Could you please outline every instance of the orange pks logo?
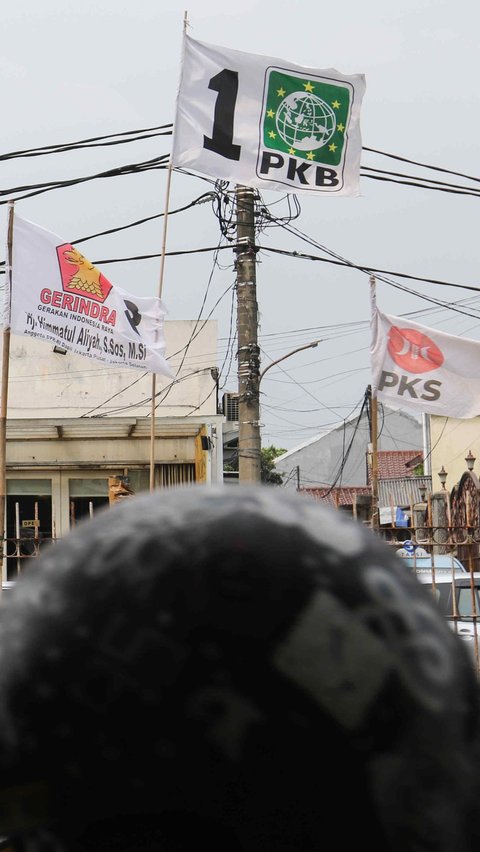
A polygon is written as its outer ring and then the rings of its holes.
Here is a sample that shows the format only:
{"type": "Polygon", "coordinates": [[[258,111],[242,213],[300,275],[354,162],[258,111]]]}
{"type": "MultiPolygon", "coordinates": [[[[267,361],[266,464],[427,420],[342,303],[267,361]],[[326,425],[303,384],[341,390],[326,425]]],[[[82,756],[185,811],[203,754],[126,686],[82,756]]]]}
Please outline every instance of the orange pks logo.
{"type": "Polygon", "coordinates": [[[388,352],[396,364],[401,368],[411,373],[422,373],[434,370],[442,366],[444,359],[443,353],[432,339],[418,330],[391,326],[388,337],[388,352]]]}

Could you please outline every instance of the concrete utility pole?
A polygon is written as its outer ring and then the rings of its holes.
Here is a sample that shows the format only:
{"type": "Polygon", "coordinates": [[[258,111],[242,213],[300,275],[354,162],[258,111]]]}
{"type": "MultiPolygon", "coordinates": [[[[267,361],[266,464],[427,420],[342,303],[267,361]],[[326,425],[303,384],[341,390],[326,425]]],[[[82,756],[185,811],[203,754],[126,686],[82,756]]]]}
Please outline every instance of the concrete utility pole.
{"type": "Polygon", "coordinates": [[[255,192],[253,188],[242,186],[236,187],[237,236],[236,261],[237,283],[238,384],[238,406],[239,428],[238,446],[239,468],[239,483],[261,482],[261,443],[259,417],[259,378],[260,372],[259,349],[257,340],[258,310],[256,295],[256,259],[254,213],[255,192]]]}

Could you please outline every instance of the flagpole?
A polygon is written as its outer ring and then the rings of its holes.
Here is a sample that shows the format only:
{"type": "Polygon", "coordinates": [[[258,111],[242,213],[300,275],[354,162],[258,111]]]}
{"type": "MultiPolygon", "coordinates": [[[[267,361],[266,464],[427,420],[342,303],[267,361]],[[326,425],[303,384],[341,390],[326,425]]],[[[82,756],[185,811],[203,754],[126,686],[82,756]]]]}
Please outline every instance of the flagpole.
{"type": "Polygon", "coordinates": [[[424,476],[431,476],[431,432],[430,415],[427,413],[422,413],[422,426],[423,438],[424,460],[424,476]]]}
{"type": "MultiPolygon", "coordinates": [[[[158,298],[162,298],[164,274],[166,249],[167,232],[171,185],[171,178],[173,169],[171,160],[167,172],[167,181],[165,198],[163,230],[159,277],[158,298]]],[[[150,491],[153,491],[155,486],[155,436],[156,414],[156,374],[152,373],[151,400],[151,422],[150,445],[150,470],[149,485],[150,491]]],[[[183,22],[183,34],[185,35],[188,23],[188,14],[185,10],[183,22]]]]}
{"type": "MultiPolygon", "coordinates": [[[[10,348],[10,315],[5,312],[2,345],[2,359],[0,413],[0,574],[3,581],[5,546],[5,522],[6,500],[6,434],[8,399],[9,366],[10,348]]],[[[14,202],[10,201],[8,205],[7,257],[6,281],[5,296],[8,300],[8,309],[10,310],[12,275],[13,236],[14,202]]],[[[0,582],[0,597],[2,593],[2,585],[0,582]]]]}
{"type": "MultiPolygon", "coordinates": [[[[371,496],[372,502],[371,523],[372,529],[377,529],[379,525],[378,492],[378,413],[377,390],[376,386],[371,385],[371,435],[372,457],[371,482],[371,496]]],[[[369,280],[370,284],[371,319],[372,327],[376,319],[376,281],[375,276],[371,275],[369,280]]]]}
{"type": "MultiPolygon", "coordinates": [[[[158,297],[162,298],[164,274],[165,263],[168,217],[170,197],[172,166],[170,162],[167,172],[167,180],[164,213],[163,232],[160,263],[158,297]]],[[[150,445],[150,474],[149,483],[150,491],[153,491],[155,486],[154,478],[155,466],[155,436],[156,414],[156,374],[152,372],[151,401],[151,422],[150,445]]]]}

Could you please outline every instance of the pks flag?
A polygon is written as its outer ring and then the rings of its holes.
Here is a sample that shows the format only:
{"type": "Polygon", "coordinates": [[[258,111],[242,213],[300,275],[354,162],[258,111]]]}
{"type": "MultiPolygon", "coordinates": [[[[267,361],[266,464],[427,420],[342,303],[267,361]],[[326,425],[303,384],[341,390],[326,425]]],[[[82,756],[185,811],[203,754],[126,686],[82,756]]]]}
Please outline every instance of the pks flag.
{"type": "Polygon", "coordinates": [[[5,300],[4,327],[10,327],[13,333],[45,340],[75,353],[111,365],[130,368],[137,368],[173,378],[173,373],[165,357],[164,320],[167,311],[159,298],[134,296],[111,284],[96,267],[81,254],[79,250],[56,235],[15,215],[13,230],[13,251],[10,289],[5,300]]]}
{"type": "Polygon", "coordinates": [[[378,400],[387,403],[390,407],[459,418],[469,418],[480,415],[480,342],[455,336],[413,323],[402,318],[383,314],[377,309],[372,319],[371,365],[372,373],[372,385],[378,400]]]}
{"type": "Polygon", "coordinates": [[[196,41],[184,34],[183,57],[174,128],[172,163],[173,167],[189,167],[209,176],[259,188],[316,195],[359,196],[359,174],[361,150],[360,110],[365,88],[365,77],[361,74],[347,76],[333,69],[313,69],[272,57],[245,53],[196,41]]]}

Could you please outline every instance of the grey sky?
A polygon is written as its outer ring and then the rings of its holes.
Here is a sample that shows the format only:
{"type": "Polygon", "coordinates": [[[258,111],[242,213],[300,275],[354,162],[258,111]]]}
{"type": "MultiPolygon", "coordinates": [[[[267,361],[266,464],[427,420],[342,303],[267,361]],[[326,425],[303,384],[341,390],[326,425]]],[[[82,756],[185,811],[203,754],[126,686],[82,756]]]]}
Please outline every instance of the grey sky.
{"type": "MultiPolygon", "coordinates": [[[[480,104],[478,38],[480,11],[474,0],[400,0],[396,4],[378,0],[292,3],[250,0],[235,5],[213,0],[192,0],[187,6],[190,36],[205,42],[286,59],[308,66],[367,75],[361,122],[363,145],[479,177],[480,104]]],[[[18,0],[13,4],[1,0],[2,44],[0,63],[1,153],[173,122],[180,65],[181,38],[185,5],[166,0],[81,0],[18,0]]],[[[325,264],[280,257],[264,251],[261,255],[257,278],[262,366],[314,338],[326,338],[319,348],[296,355],[269,371],[262,386],[263,442],[289,448],[349,415],[360,401],[369,381],[369,278],[359,272],[325,264]],[[346,336],[344,323],[363,322],[362,331],[346,336]]],[[[480,199],[361,179],[362,198],[299,198],[302,213],[293,225],[311,238],[355,263],[466,284],[480,285],[478,224],[480,199]]],[[[166,171],[92,182],[17,202],[20,215],[70,240],[163,211],[165,200],[166,171]]],[[[49,180],[72,178],[170,153],[171,136],[144,142],[0,163],[0,189],[49,180]]],[[[171,319],[197,318],[212,268],[212,254],[167,259],[163,295],[171,319]]],[[[376,296],[381,309],[394,315],[432,308],[420,321],[453,333],[479,338],[479,319],[436,308],[417,297],[379,282],[376,296]]],[[[83,244],[85,253],[92,260],[160,251],[162,224],[159,219],[149,225],[83,244]]],[[[217,245],[219,226],[208,204],[170,219],[167,249],[175,250],[217,245]]],[[[105,265],[101,270],[113,282],[135,294],[157,293],[159,261],[105,265]]],[[[232,252],[221,251],[203,310],[206,316],[233,280],[232,252]]],[[[173,173],[170,209],[184,205],[210,187],[202,179],[173,173]]],[[[364,152],[364,165],[462,184],[460,180],[364,152]]],[[[260,244],[321,255],[320,251],[275,227],[261,236],[260,244]]],[[[472,299],[474,292],[403,281],[413,291],[445,300],[472,299]]],[[[228,293],[211,315],[219,320],[219,366],[223,361],[229,330],[231,299],[228,293]]],[[[267,193],[263,199],[279,217],[287,214],[287,205],[280,194],[267,193]]],[[[235,358],[224,389],[235,390],[235,358]]],[[[480,299],[466,309],[476,316],[480,299]]],[[[5,231],[5,208],[1,206],[0,225],[5,231]]]]}

